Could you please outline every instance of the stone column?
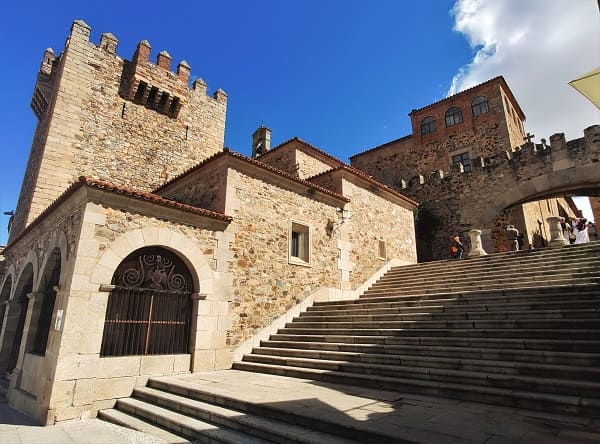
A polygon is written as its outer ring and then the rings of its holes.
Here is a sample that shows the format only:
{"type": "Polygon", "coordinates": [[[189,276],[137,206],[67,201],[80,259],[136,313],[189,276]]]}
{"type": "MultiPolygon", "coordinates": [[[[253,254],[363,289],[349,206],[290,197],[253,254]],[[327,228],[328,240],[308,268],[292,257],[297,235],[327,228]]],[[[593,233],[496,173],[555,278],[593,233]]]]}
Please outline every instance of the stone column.
{"type": "Polygon", "coordinates": [[[564,238],[560,221],[561,221],[561,218],[556,216],[552,216],[546,219],[549,225],[550,235],[549,247],[561,247],[559,246],[569,245],[569,241],[564,238]]]}
{"type": "Polygon", "coordinates": [[[482,246],[481,235],[481,230],[473,229],[468,232],[470,237],[471,243],[471,249],[467,256],[468,257],[475,257],[487,255],[485,251],[482,246]]]}

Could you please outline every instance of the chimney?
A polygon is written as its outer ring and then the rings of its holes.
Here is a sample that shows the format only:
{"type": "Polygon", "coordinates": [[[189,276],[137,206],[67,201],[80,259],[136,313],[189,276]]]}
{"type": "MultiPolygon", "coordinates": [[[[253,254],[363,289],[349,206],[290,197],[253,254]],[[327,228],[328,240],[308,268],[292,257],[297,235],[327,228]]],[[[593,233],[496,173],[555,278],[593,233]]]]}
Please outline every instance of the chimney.
{"type": "Polygon", "coordinates": [[[266,153],[270,150],[270,146],[271,130],[265,127],[261,124],[261,126],[253,133],[252,138],[252,158],[255,159],[261,155],[266,153]]]}

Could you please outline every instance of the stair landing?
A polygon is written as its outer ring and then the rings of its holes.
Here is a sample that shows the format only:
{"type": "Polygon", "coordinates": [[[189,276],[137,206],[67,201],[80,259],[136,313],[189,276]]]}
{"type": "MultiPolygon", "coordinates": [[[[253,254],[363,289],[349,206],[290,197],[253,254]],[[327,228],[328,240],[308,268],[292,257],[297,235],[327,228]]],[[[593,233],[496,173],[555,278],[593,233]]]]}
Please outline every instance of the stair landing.
{"type": "Polygon", "coordinates": [[[356,441],[364,442],[489,443],[493,442],[522,443],[530,442],[581,443],[600,442],[600,419],[586,418],[540,412],[399,392],[333,384],[311,380],[233,370],[224,370],[152,379],[153,383],[167,385],[183,393],[208,395],[217,400],[235,400],[242,409],[255,410],[269,410],[273,416],[279,411],[283,415],[297,415],[300,422],[312,423],[323,432],[334,431],[342,427],[354,431],[356,441]]]}

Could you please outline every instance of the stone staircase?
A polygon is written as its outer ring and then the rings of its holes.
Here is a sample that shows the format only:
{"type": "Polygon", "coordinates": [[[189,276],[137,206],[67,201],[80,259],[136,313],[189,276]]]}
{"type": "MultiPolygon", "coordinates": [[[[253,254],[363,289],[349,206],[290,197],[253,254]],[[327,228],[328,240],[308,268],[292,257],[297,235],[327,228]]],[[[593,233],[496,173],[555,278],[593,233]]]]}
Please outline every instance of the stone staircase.
{"type": "Polygon", "coordinates": [[[358,300],[316,304],[235,364],[235,369],[351,384],[546,411],[594,416],[600,415],[600,242],[586,245],[494,255],[469,260],[435,262],[392,269],[358,300]]]}
{"type": "MultiPolygon", "coordinates": [[[[237,370],[295,377],[331,383],[360,386],[590,417],[600,415],[600,243],[495,255],[459,261],[444,261],[393,268],[357,300],[316,304],[232,367],[237,370]]],[[[116,408],[99,413],[103,418],[163,437],[170,443],[182,437],[209,442],[351,442],[350,438],[363,442],[377,442],[377,436],[360,436],[327,424],[240,401],[151,379],[147,387],[137,388],[131,398],[118,400],[116,408]],[[160,425],[161,429],[151,430],[148,422],[160,425]]]]}

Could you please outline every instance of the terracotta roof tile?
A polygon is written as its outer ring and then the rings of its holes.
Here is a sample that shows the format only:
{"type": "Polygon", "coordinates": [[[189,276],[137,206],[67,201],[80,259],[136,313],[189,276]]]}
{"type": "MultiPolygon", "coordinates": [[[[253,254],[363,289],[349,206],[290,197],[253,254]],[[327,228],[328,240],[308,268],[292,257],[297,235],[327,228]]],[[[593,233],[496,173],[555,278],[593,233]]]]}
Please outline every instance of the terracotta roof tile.
{"type": "Polygon", "coordinates": [[[332,173],[336,171],[341,170],[346,171],[365,180],[376,187],[400,198],[413,205],[417,206],[419,204],[417,202],[409,198],[390,187],[377,181],[370,175],[361,170],[348,165],[341,165],[341,166],[324,172],[317,175],[311,177],[307,180],[312,180],[318,177],[332,173]]]}
{"type": "Polygon", "coordinates": [[[338,159],[319,148],[303,140],[298,137],[294,137],[281,143],[264,154],[260,157],[268,156],[279,149],[292,142],[296,141],[315,151],[332,160],[337,163],[344,164],[344,162],[338,159]]]}
{"type": "Polygon", "coordinates": [[[350,161],[351,160],[363,154],[384,148],[398,142],[412,138],[412,134],[410,134],[399,138],[385,143],[366,150],[366,151],[361,152],[354,155],[350,157],[350,161]]]}
{"type": "Polygon", "coordinates": [[[349,201],[349,199],[326,188],[303,179],[301,179],[286,172],[280,170],[270,165],[266,164],[254,159],[249,158],[239,153],[224,149],[223,151],[216,154],[211,157],[206,159],[202,162],[170,180],[153,191],[156,192],[162,190],[195,171],[197,171],[208,163],[213,161],[218,158],[228,156],[238,159],[266,170],[295,182],[300,183],[311,188],[342,200],[349,201]]]}
{"type": "Polygon", "coordinates": [[[228,222],[232,220],[231,216],[201,208],[188,205],[167,199],[155,194],[132,189],[101,180],[88,178],[84,176],[80,176],[78,180],[72,184],[28,225],[9,242],[4,251],[6,251],[12,247],[22,238],[65,201],[79,189],[86,186],[119,194],[123,194],[135,199],[147,201],[163,206],[177,209],[194,214],[203,216],[228,222]]]}

